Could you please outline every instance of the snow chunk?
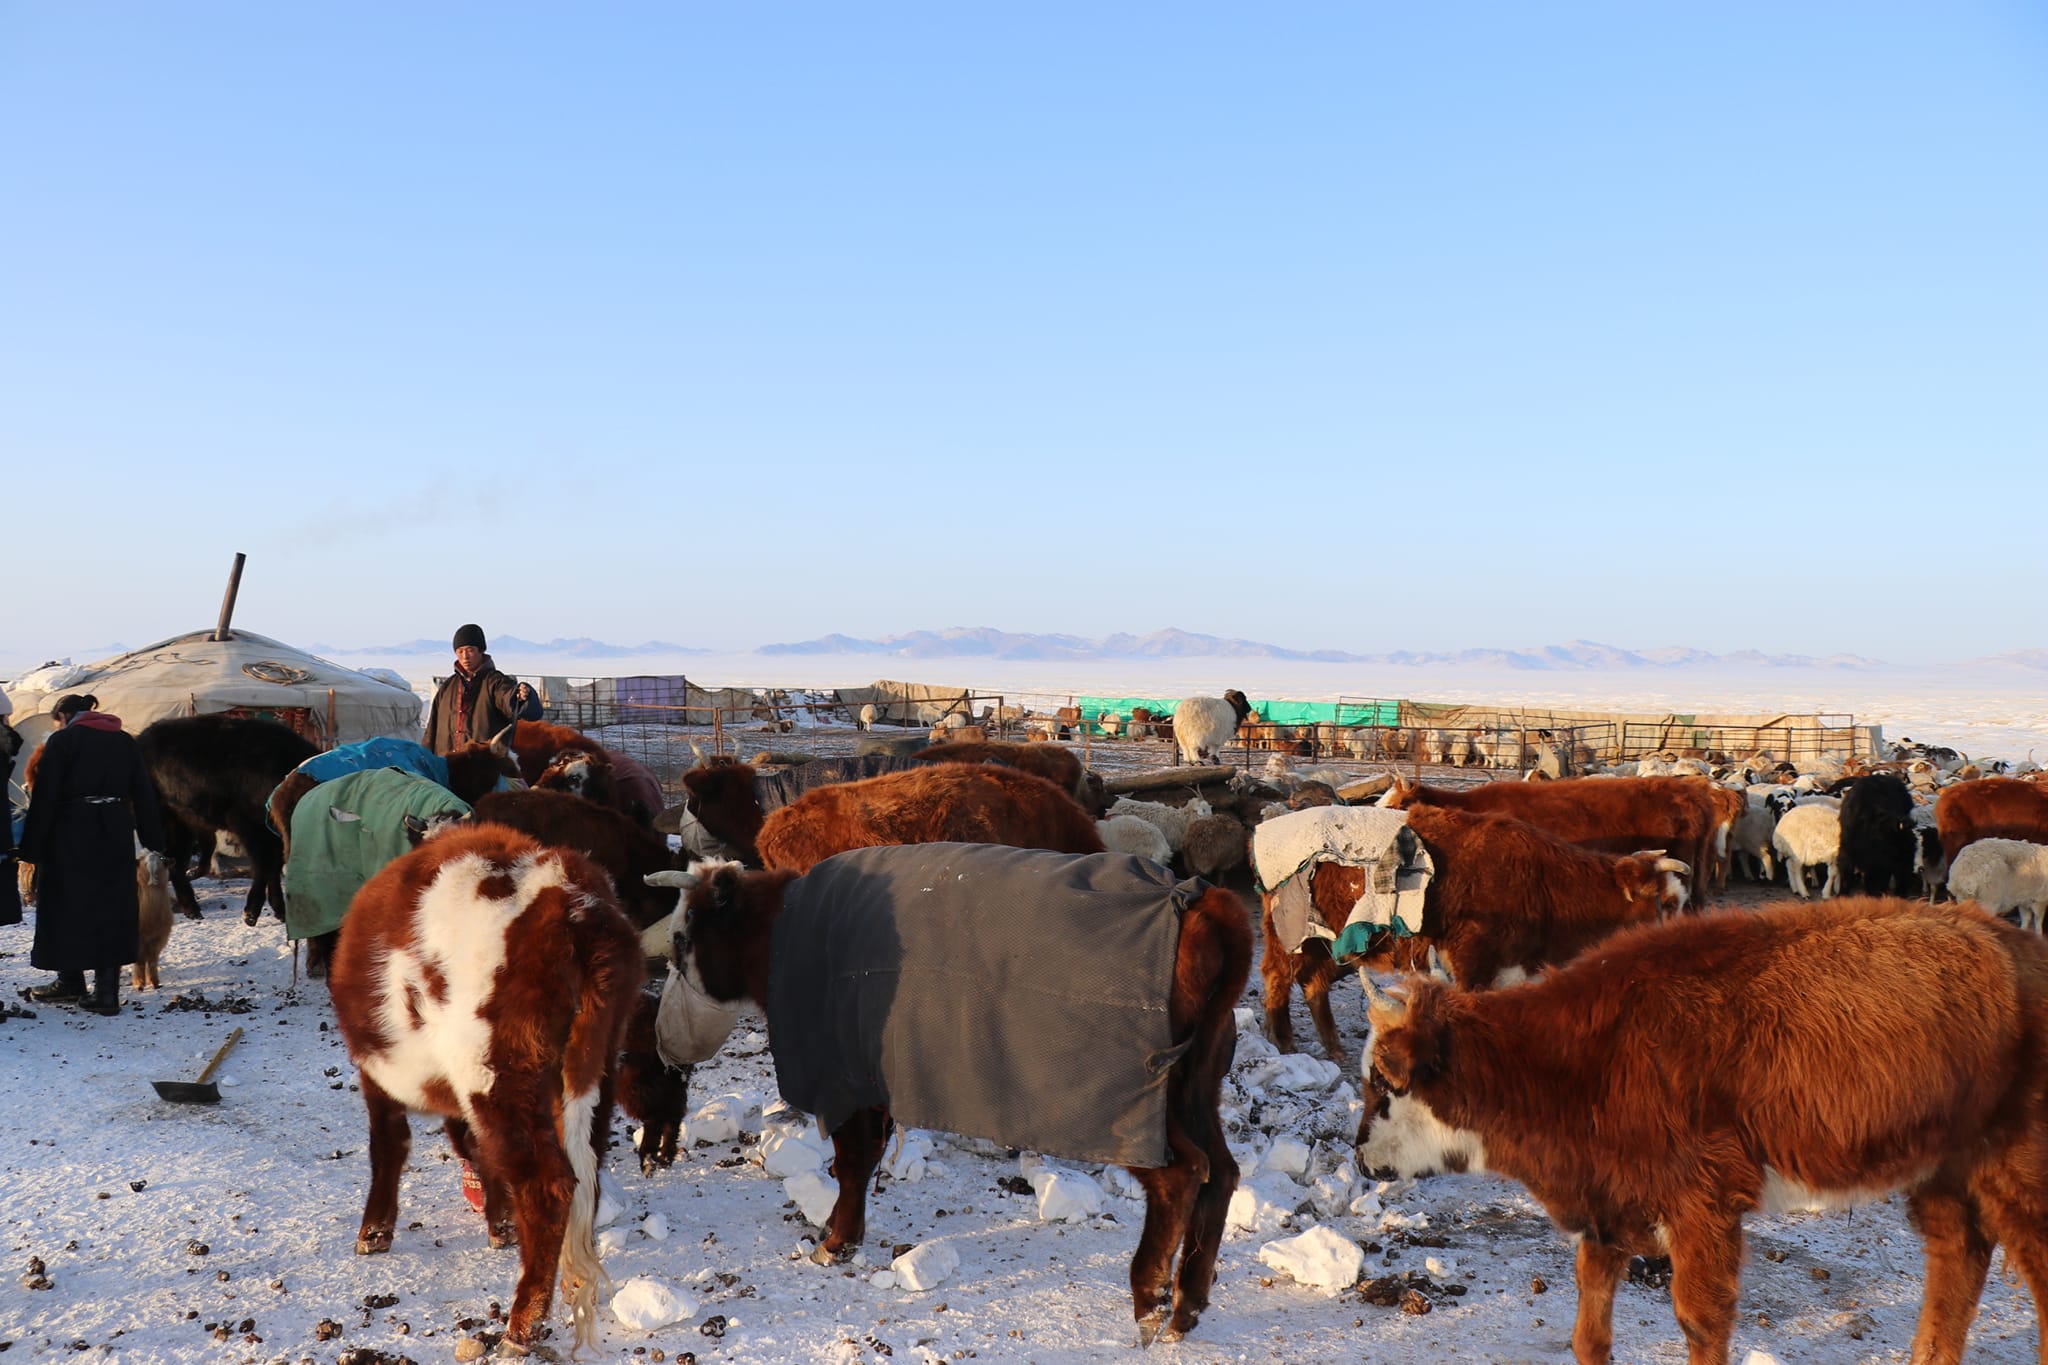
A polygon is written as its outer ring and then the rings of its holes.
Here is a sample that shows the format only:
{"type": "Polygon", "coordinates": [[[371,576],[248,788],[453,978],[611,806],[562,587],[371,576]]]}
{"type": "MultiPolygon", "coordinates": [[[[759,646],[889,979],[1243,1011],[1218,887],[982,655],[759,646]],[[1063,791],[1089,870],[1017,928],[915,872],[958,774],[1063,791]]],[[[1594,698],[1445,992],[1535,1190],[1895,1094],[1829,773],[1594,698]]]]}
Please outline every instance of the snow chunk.
{"type": "Polygon", "coordinates": [[[1744,1357],[1742,1365],[1780,1365],[1775,1357],[1760,1350],[1752,1349],[1744,1357]]]}
{"type": "Polygon", "coordinates": [[[1240,1006],[1234,1009],[1234,1020],[1236,1032],[1241,1035],[1258,1032],[1262,1026],[1258,1012],[1249,1007],[1240,1006]]]}
{"type": "Polygon", "coordinates": [[[894,1259],[890,1268],[894,1273],[898,1287],[913,1292],[922,1292],[937,1287],[959,1271],[960,1259],[958,1251],[947,1242],[927,1242],[894,1259]]]}
{"type": "Polygon", "coordinates": [[[927,1160],[935,1150],[933,1140],[923,1132],[909,1131],[904,1133],[893,1161],[887,1168],[892,1178],[909,1183],[921,1181],[927,1172],[927,1160]]]}
{"type": "Polygon", "coordinates": [[[598,1234],[595,1240],[596,1251],[600,1259],[611,1257],[624,1250],[627,1238],[623,1230],[615,1228],[607,1228],[598,1234]]]}
{"type": "Polygon", "coordinates": [[[1439,1279],[1451,1279],[1458,1276],[1459,1268],[1455,1260],[1447,1257],[1430,1256],[1425,1259],[1425,1268],[1433,1276],[1439,1279]]]}
{"type": "Polygon", "coordinates": [[[838,1183],[817,1170],[799,1172],[783,1181],[784,1194],[796,1203],[806,1220],[814,1226],[822,1227],[826,1225],[838,1196],[838,1183]]]}
{"type": "Polygon", "coordinates": [[[600,1170],[598,1174],[598,1197],[593,1223],[593,1227],[604,1228],[619,1218],[625,1207],[624,1197],[609,1173],[600,1170]]]}
{"type": "Polygon", "coordinates": [[[1363,1267],[1364,1253],[1359,1244],[1325,1226],[1317,1226],[1295,1237],[1266,1243],[1259,1251],[1259,1260],[1301,1283],[1336,1292],[1356,1284],[1363,1267]]]}
{"type": "Polygon", "coordinates": [[[698,1142],[718,1143],[732,1141],[739,1133],[748,1108],[746,1101],[738,1095],[724,1095],[706,1103],[683,1126],[682,1139],[692,1145],[698,1142]]]}
{"type": "Polygon", "coordinates": [[[869,1279],[869,1284],[873,1287],[880,1290],[888,1290],[896,1287],[897,1279],[895,1272],[890,1269],[885,1269],[875,1272],[869,1279]]]}
{"type": "Polygon", "coordinates": [[[1044,1166],[1031,1175],[1030,1180],[1038,1199],[1039,1216],[1046,1221],[1078,1222],[1102,1212],[1104,1192],[1096,1181],[1084,1173],[1044,1166]]]}
{"type": "Polygon", "coordinates": [[[660,1212],[652,1212],[645,1218],[640,1226],[640,1231],[651,1240],[658,1242],[666,1241],[670,1233],[666,1215],[660,1212]]]}
{"type": "Polygon", "coordinates": [[[1243,1078],[1243,1085],[1253,1090],[1271,1087],[1293,1091],[1322,1091],[1338,1083],[1342,1076],[1341,1070],[1332,1062],[1298,1053],[1276,1055],[1255,1066],[1243,1078]]]}
{"type": "Polygon", "coordinates": [[[823,1169],[831,1153],[829,1140],[818,1137],[813,1128],[771,1130],[760,1139],[757,1150],[767,1173],[778,1178],[786,1178],[806,1172],[817,1172],[823,1169]]]}
{"type": "Polygon", "coordinates": [[[1309,1145],[1294,1137],[1282,1135],[1275,1138],[1262,1158],[1262,1164],[1265,1168],[1285,1174],[1291,1177],[1300,1177],[1308,1171],[1312,1153],[1309,1145]]]}
{"type": "Polygon", "coordinates": [[[1278,1230],[1300,1202],[1301,1190],[1290,1181],[1277,1173],[1267,1172],[1240,1183],[1230,1202],[1225,1230],[1266,1235],[1278,1230]]]}
{"type": "Polygon", "coordinates": [[[630,1279],[612,1298],[612,1311],[623,1326],[650,1332],[693,1317],[698,1307],[695,1300],[660,1281],[643,1276],[630,1279]]]}

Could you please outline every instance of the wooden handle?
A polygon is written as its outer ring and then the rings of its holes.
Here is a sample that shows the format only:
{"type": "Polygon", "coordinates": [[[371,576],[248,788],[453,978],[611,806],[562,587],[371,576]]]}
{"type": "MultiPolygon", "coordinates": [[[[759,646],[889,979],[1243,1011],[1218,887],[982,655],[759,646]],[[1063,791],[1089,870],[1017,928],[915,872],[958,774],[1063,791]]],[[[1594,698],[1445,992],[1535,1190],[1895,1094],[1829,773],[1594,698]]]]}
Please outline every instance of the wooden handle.
{"type": "Polygon", "coordinates": [[[228,1052],[242,1036],[243,1031],[241,1026],[236,1026],[213,1056],[194,1084],[205,1084],[212,1076],[228,1052]]]}

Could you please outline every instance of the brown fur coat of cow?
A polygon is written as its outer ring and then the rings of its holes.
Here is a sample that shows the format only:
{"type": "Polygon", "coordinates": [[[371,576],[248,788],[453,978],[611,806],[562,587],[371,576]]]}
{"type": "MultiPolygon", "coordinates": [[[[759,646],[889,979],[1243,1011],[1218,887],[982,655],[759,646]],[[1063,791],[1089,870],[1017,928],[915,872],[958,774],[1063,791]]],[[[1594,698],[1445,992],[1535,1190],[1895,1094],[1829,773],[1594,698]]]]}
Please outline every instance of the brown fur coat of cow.
{"type": "Polygon", "coordinates": [[[1745,1212],[1908,1191],[1910,1214],[1926,1242],[1927,1284],[1912,1360],[1957,1362],[1997,1246],[2041,1298],[2048,1290],[2048,942],[1966,906],[1858,897],[1678,919],[1619,934],[1555,973],[1522,986],[1476,994],[1424,979],[1405,998],[1376,1002],[1359,1167],[1415,1174],[1461,1163],[1488,1168],[1526,1184],[1562,1229],[1578,1236],[1575,1356],[1587,1365],[1610,1359],[1614,1294],[1630,1254],[1670,1253],[1672,1303],[1693,1365],[1726,1365],[1736,1309],[1745,1212]]]}
{"type": "Polygon", "coordinates": [[[992,765],[942,764],[814,790],[765,818],[756,841],[764,867],[802,872],[827,857],[853,848],[941,841],[1002,844],[1075,853],[1104,851],[1094,822],[1069,794],[1041,778],[1014,769],[992,765]]]}

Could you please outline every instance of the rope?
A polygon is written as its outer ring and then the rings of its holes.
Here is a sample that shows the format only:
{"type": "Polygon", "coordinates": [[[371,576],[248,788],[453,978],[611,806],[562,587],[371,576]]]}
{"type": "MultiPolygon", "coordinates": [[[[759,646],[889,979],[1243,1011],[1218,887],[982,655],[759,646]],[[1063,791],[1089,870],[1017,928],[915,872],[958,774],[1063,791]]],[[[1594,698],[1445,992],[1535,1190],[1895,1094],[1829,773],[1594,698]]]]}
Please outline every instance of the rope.
{"type": "Polygon", "coordinates": [[[275,661],[264,660],[243,664],[241,670],[244,674],[256,680],[283,685],[299,684],[310,681],[314,675],[309,671],[275,661]]]}

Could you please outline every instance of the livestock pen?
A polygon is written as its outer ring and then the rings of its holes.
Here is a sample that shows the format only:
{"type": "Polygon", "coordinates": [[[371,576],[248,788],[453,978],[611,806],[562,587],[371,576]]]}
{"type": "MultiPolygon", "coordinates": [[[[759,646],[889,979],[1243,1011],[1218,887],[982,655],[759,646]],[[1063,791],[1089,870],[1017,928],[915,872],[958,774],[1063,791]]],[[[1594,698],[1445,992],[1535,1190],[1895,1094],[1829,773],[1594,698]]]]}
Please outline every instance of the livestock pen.
{"type": "MultiPolygon", "coordinates": [[[[987,739],[1060,741],[1074,748],[1087,766],[1111,777],[1168,769],[1180,763],[1170,728],[1175,699],[1097,696],[1079,692],[1024,692],[887,681],[856,687],[703,687],[682,676],[543,677],[527,677],[542,693],[545,716],[634,758],[654,772],[671,802],[681,801],[681,773],[714,754],[778,764],[852,755],[869,739],[859,724],[865,708],[878,732],[920,735],[957,725],[987,739]],[[1132,712],[1142,707],[1152,715],[1133,739],[1132,712]]],[[[1614,713],[1526,706],[1449,703],[1342,695],[1333,702],[1261,699],[1219,758],[1257,773],[1277,764],[1357,779],[1388,771],[1450,784],[1596,771],[1653,754],[1743,757],[1763,750],[1798,763],[1826,753],[1869,756],[1882,743],[1878,729],[1839,713],[1751,715],[1614,713]]]]}

